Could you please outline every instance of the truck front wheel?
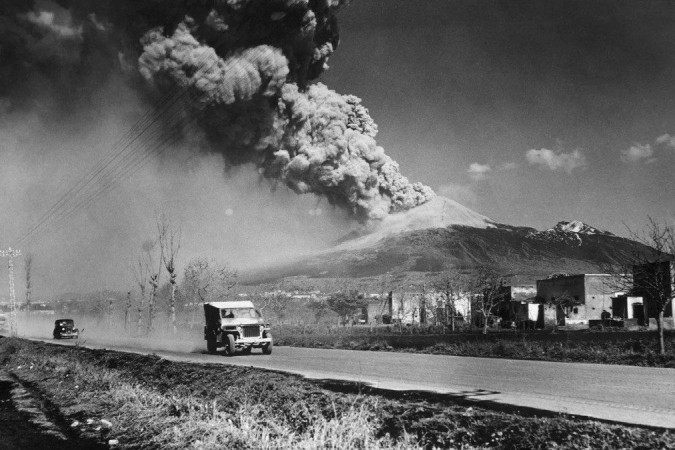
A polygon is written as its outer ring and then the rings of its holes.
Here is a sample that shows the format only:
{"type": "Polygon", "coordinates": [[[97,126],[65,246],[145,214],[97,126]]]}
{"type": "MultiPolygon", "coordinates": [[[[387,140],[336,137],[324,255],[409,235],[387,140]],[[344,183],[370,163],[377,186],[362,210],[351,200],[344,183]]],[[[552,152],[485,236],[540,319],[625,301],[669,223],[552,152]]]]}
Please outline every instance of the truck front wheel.
{"type": "MultiPolygon", "coordinates": [[[[268,355],[272,353],[273,345],[273,341],[271,340],[270,342],[262,347],[262,352],[263,354],[268,355]]],[[[272,338],[271,334],[266,335],[270,338],[272,338]]]]}
{"type": "Polygon", "coordinates": [[[225,343],[226,355],[229,356],[234,356],[235,350],[235,340],[233,335],[231,334],[226,335],[227,339],[225,343]]]}

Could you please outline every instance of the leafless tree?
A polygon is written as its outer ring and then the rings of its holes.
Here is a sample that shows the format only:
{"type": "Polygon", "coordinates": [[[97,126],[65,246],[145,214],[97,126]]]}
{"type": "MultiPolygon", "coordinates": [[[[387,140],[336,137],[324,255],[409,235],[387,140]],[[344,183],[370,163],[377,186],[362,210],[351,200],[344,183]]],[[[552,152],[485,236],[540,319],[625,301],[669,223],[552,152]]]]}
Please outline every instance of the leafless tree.
{"type": "Polygon", "coordinates": [[[542,303],[546,303],[551,306],[554,306],[562,312],[567,319],[569,316],[574,307],[580,306],[584,304],[584,302],[582,298],[572,296],[569,292],[566,291],[561,294],[548,300],[544,299],[537,299],[542,303]]]}
{"type": "Polygon", "coordinates": [[[184,277],[182,290],[188,303],[192,306],[192,320],[193,324],[195,320],[195,315],[201,303],[212,301],[229,296],[232,289],[237,285],[238,277],[237,271],[232,269],[225,265],[219,265],[213,261],[203,258],[195,258],[188,263],[184,270],[184,277]]]}
{"type": "Polygon", "coordinates": [[[173,332],[177,332],[176,325],[176,281],[177,277],[175,261],[181,245],[181,230],[169,224],[165,216],[161,217],[162,224],[158,226],[160,238],[160,252],[164,266],[169,276],[169,280],[171,289],[170,298],[170,319],[173,332]]]}
{"type": "Polygon", "coordinates": [[[488,266],[479,266],[469,278],[468,289],[474,299],[474,308],[482,314],[483,322],[483,334],[487,334],[488,320],[495,310],[505,299],[505,288],[508,284],[511,276],[500,274],[494,267],[488,266]]]}
{"type": "Polygon", "coordinates": [[[344,324],[353,323],[353,316],[359,309],[365,306],[365,300],[363,295],[353,288],[352,290],[347,291],[343,291],[332,294],[327,300],[328,306],[338,315],[341,320],[344,320],[344,324]]]}
{"type": "Polygon", "coordinates": [[[149,264],[146,253],[142,252],[138,257],[132,267],[134,276],[139,287],[140,293],[138,304],[137,328],[137,332],[140,336],[143,330],[143,312],[145,307],[146,293],[147,286],[149,282],[149,264]]]}
{"type": "Polygon", "coordinates": [[[675,232],[673,226],[661,223],[649,216],[646,225],[641,231],[634,231],[627,227],[632,239],[638,242],[643,246],[625,255],[618,268],[619,272],[612,280],[615,285],[615,290],[623,291],[638,296],[642,296],[645,314],[645,319],[647,323],[651,314],[655,316],[659,338],[659,352],[665,355],[665,348],[664,327],[663,323],[665,311],[675,297],[675,232]]]}
{"type": "Polygon", "coordinates": [[[129,321],[131,310],[132,304],[131,295],[131,291],[127,292],[125,307],[124,322],[124,328],[125,332],[128,331],[129,327],[129,321]]]}
{"type": "Polygon", "coordinates": [[[25,266],[25,281],[26,307],[28,314],[30,314],[31,308],[32,281],[32,254],[28,253],[24,258],[25,266]]]}
{"type": "Polygon", "coordinates": [[[105,292],[108,301],[106,313],[107,317],[107,324],[110,328],[113,325],[114,321],[114,303],[115,299],[113,295],[106,289],[105,292]]]}
{"type": "Polygon", "coordinates": [[[276,319],[282,324],[286,315],[286,310],[288,303],[289,297],[287,294],[279,292],[265,293],[261,297],[260,308],[267,318],[269,312],[271,312],[276,319]]]}
{"type": "Polygon", "coordinates": [[[427,324],[428,320],[427,287],[425,283],[421,283],[418,288],[419,292],[418,297],[418,314],[419,324],[422,325],[427,324]]]}
{"type": "Polygon", "coordinates": [[[216,275],[216,279],[217,287],[216,294],[226,297],[230,296],[230,291],[232,291],[238,283],[238,272],[230,267],[225,265],[217,266],[216,275]]]}
{"type": "Polygon", "coordinates": [[[196,319],[196,314],[201,303],[205,302],[212,281],[209,275],[209,271],[210,265],[208,260],[203,258],[195,258],[188,263],[184,270],[184,276],[182,288],[181,290],[190,309],[192,317],[189,323],[194,323],[196,319]]]}
{"type": "Polygon", "coordinates": [[[457,272],[445,271],[437,280],[434,285],[435,289],[443,294],[446,305],[447,314],[446,321],[450,323],[451,331],[455,331],[455,322],[457,315],[455,300],[459,298],[466,286],[467,282],[466,277],[457,272]]]}
{"type": "Polygon", "coordinates": [[[162,245],[166,238],[165,237],[168,231],[168,225],[166,220],[160,217],[157,221],[157,241],[147,241],[144,245],[148,260],[150,269],[150,300],[148,303],[148,321],[147,334],[152,333],[153,327],[153,320],[155,316],[155,305],[157,302],[157,291],[159,288],[160,276],[162,272],[162,265],[164,258],[164,249],[162,245]],[[154,254],[155,250],[158,253],[156,259],[154,254]]]}

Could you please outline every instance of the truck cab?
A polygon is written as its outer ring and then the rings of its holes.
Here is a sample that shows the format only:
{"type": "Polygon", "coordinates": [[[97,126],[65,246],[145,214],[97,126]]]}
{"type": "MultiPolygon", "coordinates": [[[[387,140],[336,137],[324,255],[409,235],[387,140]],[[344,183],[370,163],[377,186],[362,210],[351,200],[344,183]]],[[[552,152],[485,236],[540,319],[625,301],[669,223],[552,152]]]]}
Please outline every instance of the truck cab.
{"type": "Polygon", "coordinates": [[[220,347],[224,347],[226,355],[233,356],[237,350],[245,354],[250,354],[253,348],[261,348],[263,354],[272,354],[273,340],[269,324],[266,324],[262,316],[251,301],[225,301],[204,303],[205,322],[204,337],[207,343],[207,350],[211,353],[215,353],[220,347]]]}

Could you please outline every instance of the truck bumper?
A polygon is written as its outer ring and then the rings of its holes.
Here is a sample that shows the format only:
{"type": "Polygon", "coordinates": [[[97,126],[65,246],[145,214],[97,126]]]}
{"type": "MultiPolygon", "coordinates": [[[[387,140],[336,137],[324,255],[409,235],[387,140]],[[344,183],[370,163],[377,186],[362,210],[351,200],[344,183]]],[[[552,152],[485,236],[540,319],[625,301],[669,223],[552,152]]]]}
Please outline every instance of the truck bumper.
{"type": "Polygon", "coordinates": [[[266,345],[272,342],[272,338],[240,338],[235,341],[235,345],[238,347],[250,347],[248,346],[257,347],[261,347],[266,345]]]}
{"type": "Polygon", "coordinates": [[[78,338],[79,334],[78,333],[68,332],[62,332],[57,334],[60,338],[65,339],[73,339],[78,338]]]}

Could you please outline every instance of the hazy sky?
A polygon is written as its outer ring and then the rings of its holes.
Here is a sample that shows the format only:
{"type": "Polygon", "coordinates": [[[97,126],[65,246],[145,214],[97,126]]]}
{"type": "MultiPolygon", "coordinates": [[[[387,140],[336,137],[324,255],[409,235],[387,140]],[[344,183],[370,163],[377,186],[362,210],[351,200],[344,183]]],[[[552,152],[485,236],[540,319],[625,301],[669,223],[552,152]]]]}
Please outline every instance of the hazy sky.
{"type": "Polygon", "coordinates": [[[624,222],[633,227],[642,226],[647,215],[672,222],[675,218],[675,138],[675,107],[675,2],[527,2],[363,0],[354,2],[340,14],[341,44],[322,80],[337,91],[361,96],[380,127],[379,142],[401,165],[404,173],[500,222],[546,228],[563,219],[578,219],[615,232],[625,233],[624,222]]]}
{"type": "MultiPolygon", "coordinates": [[[[624,223],[637,230],[650,214],[659,220],[675,222],[675,108],[675,2],[517,2],[426,0],[356,0],[340,13],[341,43],[321,81],[339,93],[359,95],[379,126],[378,143],[400,164],[402,173],[500,222],[546,229],[561,220],[577,219],[625,235],[624,223]]],[[[344,212],[313,195],[296,195],[279,183],[274,190],[248,164],[226,171],[221,157],[196,158],[194,166],[182,164],[204,140],[198,129],[185,142],[167,151],[162,164],[148,164],[130,180],[116,181],[115,188],[57,224],[42,228],[38,238],[24,243],[22,249],[34,254],[35,293],[130,286],[129,263],[136,258],[142,243],[155,235],[155,216],[164,211],[181,224],[184,238],[179,265],[194,257],[216,257],[240,269],[326,248],[356,225],[344,212]]],[[[109,153],[118,139],[140,119],[147,100],[123,73],[120,56],[85,32],[92,47],[80,47],[82,28],[71,23],[70,13],[47,0],[39,0],[31,16],[0,12],[0,57],[24,62],[0,65],[0,203],[0,239],[4,245],[31,228],[65,191],[109,153]]]]}

